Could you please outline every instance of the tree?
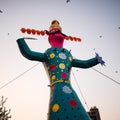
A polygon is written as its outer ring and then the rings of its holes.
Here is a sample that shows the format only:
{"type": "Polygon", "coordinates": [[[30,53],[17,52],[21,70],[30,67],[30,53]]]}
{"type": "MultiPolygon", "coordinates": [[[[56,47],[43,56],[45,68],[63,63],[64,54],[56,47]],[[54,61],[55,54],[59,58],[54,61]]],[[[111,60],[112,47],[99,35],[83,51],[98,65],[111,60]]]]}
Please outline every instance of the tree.
{"type": "Polygon", "coordinates": [[[11,117],[11,115],[9,115],[11,111],[11,109],[7,110],[5,106],[4,105],[7,99],[8,98],[4,99],[3,95],[2,98],[0,102],[0,120],[9,120],[11,117]]]}

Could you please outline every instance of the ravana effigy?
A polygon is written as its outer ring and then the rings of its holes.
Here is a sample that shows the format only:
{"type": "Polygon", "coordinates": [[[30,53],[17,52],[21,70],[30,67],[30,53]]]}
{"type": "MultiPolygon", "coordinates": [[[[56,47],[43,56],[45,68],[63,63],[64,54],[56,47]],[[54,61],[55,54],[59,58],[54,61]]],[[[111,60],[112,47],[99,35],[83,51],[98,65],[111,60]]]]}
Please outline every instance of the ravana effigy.
{"type": "Polygon", "coordinates": [[[71,68],[73,67],[84,68],[89,68],[94,66],[100,63],[102,65],[104,65],[105,62],[102,59],[98,54],[93,58],[86,60],[81,60],[74,58],[73,57],[70,51],[63,47],[64,39],[69,36],[62,33],[62,29],[60,26],[58,21],[57,20],[53,20],[49,29],[49,31],[46,30],[42,32],[48,35],[48,40],[51,46],[51,48],[49,48],[43,53],[32,51],[28,46],[24,38],[21,38],[17,40],[18,45],[21,52],[23,56],[30,60],[38,61],[43,63],[44,65],[50,81],[50,86],[49,84],[50,90],[50,98],[48,116],[48,120],[90,120],[90,118],[86,111],[85,110],[79,98],[76,93],[72,87],[70,79],[71,72],[71,68]]]}

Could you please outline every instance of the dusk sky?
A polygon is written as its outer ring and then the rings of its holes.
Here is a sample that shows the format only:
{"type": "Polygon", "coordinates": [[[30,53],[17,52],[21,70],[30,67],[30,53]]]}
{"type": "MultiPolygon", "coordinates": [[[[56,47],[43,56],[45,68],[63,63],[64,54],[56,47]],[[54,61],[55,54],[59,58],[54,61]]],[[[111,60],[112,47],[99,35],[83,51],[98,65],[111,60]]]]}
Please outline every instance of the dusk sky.
{"type": "Polygon", "coordinates": [[[55,19],[59,21],[62,28],[62,32],[67,35],[79,37],[83,40],[80,42],[69,41],[65,40],[64,44],[64,48],[71,50],[72,55],[77,59],[86,60],[95,57],[95,51],[102,57],[105,62],[106,66],[98,65],[88,69],[72,68],[71,81],[73,87],[77,93],[87,112],[91,107],[95,106],[99,109],[101,120],[120,120],[120,84],[115,83],[114,80],[120,83],[120,27],[120,0],[71,0],[67,4],[66,0],[0,0],[0,56],[0,98],[3,96],[8,99],[5,105],[7,109],[11,108],[12,120],[46,120],[47,116],[49,100],[49,81],[45,70],[42,63],[37,62],[28,60],[22,56],[18,48],[16,41],[18,38],[27,37],[33,37],[38,39],[36,40],[26,40],[31,50],[43,53],[50,47],[46,35],[44,36],[30,35],[21,33],[20,29],[24,27],[24,28],[28,28],[40,30],[48,30],[51,23],[51,21],[55,19]],[[79,88],[76,83],[75,78],[76,78],[79,85],[79,88]],[[101,71],[104,74],[100,74],[101,71]],[[10,84],[9,82],[13,80],[10,84]],[[103,76],[105,75],[109,77],[103,76]]]}

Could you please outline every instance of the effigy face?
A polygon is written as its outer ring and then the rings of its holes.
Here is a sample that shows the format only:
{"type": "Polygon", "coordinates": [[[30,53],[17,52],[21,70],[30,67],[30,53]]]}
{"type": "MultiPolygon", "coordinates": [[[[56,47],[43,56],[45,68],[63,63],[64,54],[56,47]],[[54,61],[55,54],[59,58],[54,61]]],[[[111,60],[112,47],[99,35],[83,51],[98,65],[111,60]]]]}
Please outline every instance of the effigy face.
{"type": "Polygon", "coordinates": [[[56,47],[58,48],[50,48],[45,52],[46,58],[46,63],[49,75],[51,85],[52,85],[58,82],[68,82],[69,84],[70,80],[70,72],[71,68],[72,56],[70,52],[70,51],[67,50],[67,49],[56,47]]]}

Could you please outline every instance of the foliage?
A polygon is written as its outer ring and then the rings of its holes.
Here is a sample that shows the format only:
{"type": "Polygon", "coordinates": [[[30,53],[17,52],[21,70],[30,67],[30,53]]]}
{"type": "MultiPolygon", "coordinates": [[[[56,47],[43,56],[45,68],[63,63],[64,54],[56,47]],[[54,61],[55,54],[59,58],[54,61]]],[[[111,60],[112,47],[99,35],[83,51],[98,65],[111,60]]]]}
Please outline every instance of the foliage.
{"type": "Polygon", "coordinates": [[[11,117],[11,115],[9,115],[11,111],[11,109],[7,110],[5,106],[4,105],[7,99],[7,98],[4,99],[3,95],[0,102],[0,120],[9,120],[11,117]]]}

